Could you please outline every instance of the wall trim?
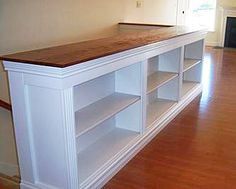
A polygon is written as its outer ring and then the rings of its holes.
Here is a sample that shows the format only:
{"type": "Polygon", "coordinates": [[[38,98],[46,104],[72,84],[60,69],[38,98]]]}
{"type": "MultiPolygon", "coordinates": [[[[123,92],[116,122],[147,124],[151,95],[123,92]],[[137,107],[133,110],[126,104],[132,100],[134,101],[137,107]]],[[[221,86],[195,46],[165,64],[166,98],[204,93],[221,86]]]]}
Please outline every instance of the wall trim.
{"type": "Polygon", "coordinates": [[[207,42],[206,40],[206,46],[220,46],[220,42],[207,42]]]}

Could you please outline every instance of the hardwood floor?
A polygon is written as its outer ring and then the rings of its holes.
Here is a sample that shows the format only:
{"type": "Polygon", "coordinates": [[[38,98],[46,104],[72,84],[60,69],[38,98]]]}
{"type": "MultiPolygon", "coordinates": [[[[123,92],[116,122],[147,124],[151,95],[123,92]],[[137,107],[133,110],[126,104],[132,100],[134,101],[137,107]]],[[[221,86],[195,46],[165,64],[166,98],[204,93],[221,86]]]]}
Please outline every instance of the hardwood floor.
{"type": "MultiPolygon", "coordinates": [[[[207,48],[205,53],[203,80],[204,90],[202,96],[196,99],[181,113],[150,143],[103,188],[106,189],[199,189],[236,189],[236,50],[227,50],[207,48]]],[[[0,183],[0,189],[9,189],[3,187],[0,183]]]]}
{"type": "Polygon", "coordinates": [[[222,50],[208,47],[205,54],[204,65],[203,80],[204,90],[202,96],[196,99],[181,113],[148,145],[105,186],[104,189],[142,189],[146,188],[165,189],[236,189],[236,51],[231,49],[222,50]]]}

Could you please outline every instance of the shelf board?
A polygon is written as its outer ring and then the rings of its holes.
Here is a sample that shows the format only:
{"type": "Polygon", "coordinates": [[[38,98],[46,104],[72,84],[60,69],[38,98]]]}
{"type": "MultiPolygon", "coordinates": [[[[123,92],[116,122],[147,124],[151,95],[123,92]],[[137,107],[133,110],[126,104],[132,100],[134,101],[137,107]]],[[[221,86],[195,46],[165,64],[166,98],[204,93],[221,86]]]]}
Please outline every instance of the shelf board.
{"type": "Polygon", "coordinates": [[[202,61],[199,59],[190,59],[186,58],[185,60],[184,58],[184,65],[183,70],[184,72],[196,65],[200,63],[202,61]]]}
{"type": "Polygon", "coordinates": [[[201,84],[197,82],[187,81],[183,81],[181,93],[181,97],[183,97],[184,96],[196,87],[200,85],[201,84]]]}
{"type": "Polygon", "coordinates": [[[77,137],[87,132],[104,121],[115,115],[117,113],[121,111],[130,105],[134,103],[140,99],[140,97],[138,96],[126,94],[118,93],[114,93],[86,107],[79,110],[75,113],[76,129],[76,133],[77,137]]]}
{"type": "Polygon", "coordinates": [[[162,116],[170,110],[176,103],[177,102],[169,100],[161,99],[156,99],[155,101],[151,102],[152,103],[147,106],[147,116],[146,125],[147,127],[151,126],[154,122],[161,118],[161,116],[162,116]]]}
{"type": "Polygon", "coordinates": [[[148,75],[147,88],[147,94],[153,91],[164,84],[176,77],[179,75],[177,73],[167,72],[158,71],[154,73],[149,76],[148,75]]]}
{"type": "Polygon", "coordinates": [[[108,133],[84,150],[79,153],[78,155],[79,177],[80,183],[84,182],[87,178],[93,174],[101,168],[113,158],[132,141],[137,137],[139,136],[139,133],[123,129],[115,128],[110,132],[108,133]]]}

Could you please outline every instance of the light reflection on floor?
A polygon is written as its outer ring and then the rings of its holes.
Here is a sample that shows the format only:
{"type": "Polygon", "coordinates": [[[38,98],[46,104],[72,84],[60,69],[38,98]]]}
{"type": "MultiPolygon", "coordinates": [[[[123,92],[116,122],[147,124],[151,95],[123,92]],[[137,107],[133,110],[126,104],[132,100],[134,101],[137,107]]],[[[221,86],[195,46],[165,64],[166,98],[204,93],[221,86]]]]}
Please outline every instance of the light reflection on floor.
{"type": "Polygon", "coordinates": [[[213,81],[212,82],[213,77],[212,79],[213,70],[212,69],[213,65],[211,56],[209,53],[205,53],[202,69],[202,79],[203,91],[201,101],[205,101],[209,99],[207,98],[210,98],[211,94],[210,95],[211,89],[211,85],[213,81]]]}

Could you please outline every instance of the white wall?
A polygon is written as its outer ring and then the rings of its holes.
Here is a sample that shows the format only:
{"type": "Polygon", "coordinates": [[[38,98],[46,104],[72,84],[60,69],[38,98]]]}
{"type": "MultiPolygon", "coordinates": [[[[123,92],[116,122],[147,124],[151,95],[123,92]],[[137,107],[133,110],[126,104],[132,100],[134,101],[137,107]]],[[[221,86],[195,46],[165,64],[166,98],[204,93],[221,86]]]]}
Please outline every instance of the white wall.
{"type": "Polygon", "coordinates": [[[130,22],[137,22],[152,23],[167,24],[172,25],[176,24],[177,3],[177,0],[144,0],[142,1],[142,5],[140,8],[136,8],[135,3],[136,5],[136,0],[126,0],[125,3],[125,21],[130,22]]]}
{"type": "Polygon", "coordinates": [[[39,48],[88,39],[107,36],[113,34],[116,29],[116,23],[123,20],[123,13],[124,11],[123,0],[114,0],[110,1],[106,0],[42,0],[0,0],[0,47],[0,54],[12,53],[13,52],[39,48]]]}
{"type": "Polygon", "coordinates": [[[12,122],[8,120],[11,120],[11,114],[6,110],[0,107],[0,173],[3,173],[7,175],[13,176],[18,174],[18,169],[17,162],[15,145],[14,134],[12,123],[12,122]]]}

